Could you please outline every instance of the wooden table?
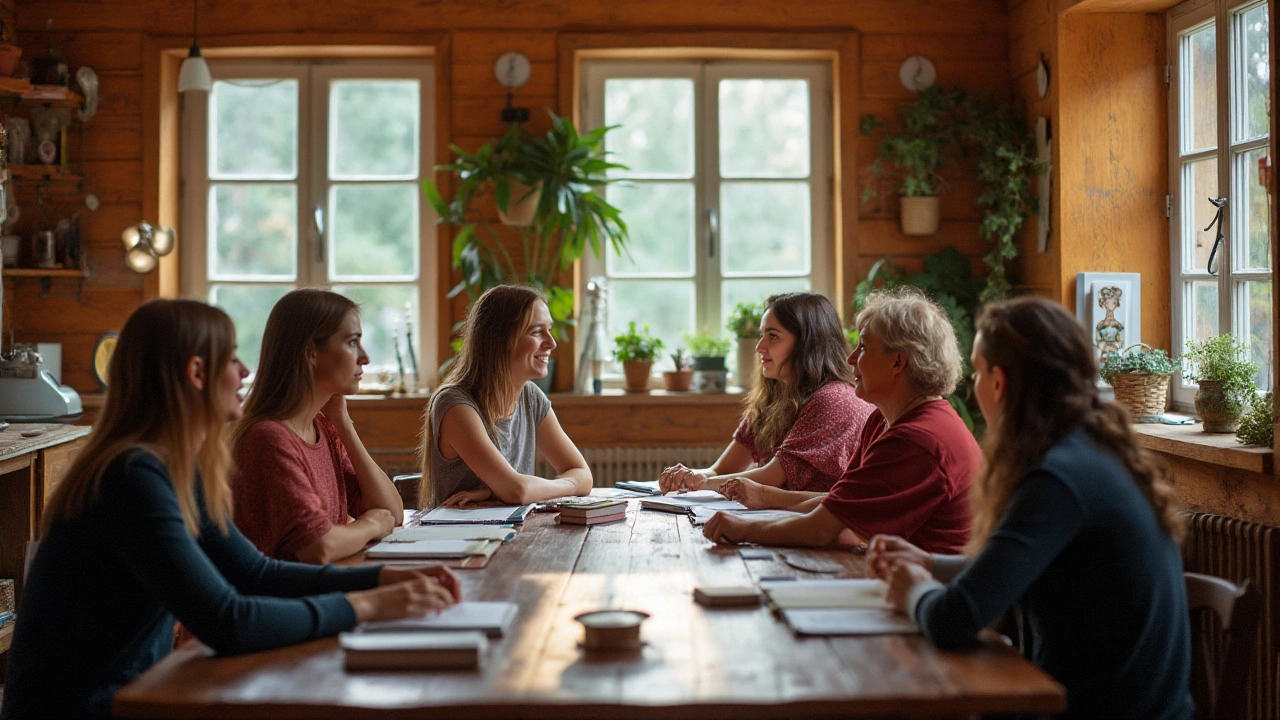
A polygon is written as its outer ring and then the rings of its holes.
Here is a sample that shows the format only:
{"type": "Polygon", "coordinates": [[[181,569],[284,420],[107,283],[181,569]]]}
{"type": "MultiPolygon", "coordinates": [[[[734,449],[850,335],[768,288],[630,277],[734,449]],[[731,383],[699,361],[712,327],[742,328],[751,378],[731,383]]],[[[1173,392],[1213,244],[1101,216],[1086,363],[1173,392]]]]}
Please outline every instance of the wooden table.
{"type": "MultiPolygon", "coordinates": [[[[684,516],[637,510],[634,501],[626,522],[588,528],[556,526],[550,514],[533,514],[515,540],[501,548],[484,570],[459,571],[468,600],[515,600],[521,609],[510,633],[493,643],[480,671],[346,673],[334,638],[247,656],[219,658],[197,642],[188,644],[138,678],[117,695],[115,713],[121,717],[278,718],[612,718],[950,717],[982,712],[1055,712],[1066,707],[1063,689],[1010,648],[994,643],[963,653],[937,651],[921,636],[798,639],[768,609],[705,609],[692,602],[691,591],[696,584],[743,584],[771,575],[814,576],[780,561],[743,561],[733,547],[713,546],[684,516]],[[643,650],[631,653],[587,655],[577,646],[583,632],[573,616],[597,608],[629,608],[652,614],[642,627],[643,650]]],[[[845,552],[785,550],[803,556],[835,559],[845,567],[842,576],[862,576],[862,558],[845,552]]]]}

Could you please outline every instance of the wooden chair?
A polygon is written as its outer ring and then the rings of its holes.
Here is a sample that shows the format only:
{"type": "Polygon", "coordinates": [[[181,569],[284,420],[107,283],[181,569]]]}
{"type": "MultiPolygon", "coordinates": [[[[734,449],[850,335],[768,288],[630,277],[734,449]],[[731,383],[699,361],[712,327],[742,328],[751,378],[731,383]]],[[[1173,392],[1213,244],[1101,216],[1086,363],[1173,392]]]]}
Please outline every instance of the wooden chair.
{"type": "Polygon", "coordinates": [[[1261,608],[1261,596],[1247,579],[1238,586],[1219,577],[1187,572],[1185,577],[1192,632],[1192,668],[1191,689],[1196,705],[1196,718],[1206,720],[1233,720],[1246,717],[1247,701],[1246,689],[1253,670],[1261,608]],[[1216,667],[1209,666],[1213,657],[1206,625],[1198,621],[1204,610],[1210,610],[1218,619],[1224,636],[1216,667]]]}

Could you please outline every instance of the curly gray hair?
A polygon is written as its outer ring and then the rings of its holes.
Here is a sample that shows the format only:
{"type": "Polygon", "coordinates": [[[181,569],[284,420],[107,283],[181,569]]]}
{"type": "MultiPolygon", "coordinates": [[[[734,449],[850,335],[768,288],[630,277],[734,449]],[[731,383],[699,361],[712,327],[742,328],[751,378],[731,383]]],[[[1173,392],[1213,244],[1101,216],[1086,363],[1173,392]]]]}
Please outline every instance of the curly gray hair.
{"type": "Polygon", "coordinates": [[[931,395],[947,396],[953,392],[963,372],[963,364],[955,332],[945,311],[919,289],[905,286],[891,291],[876,291],[868,296],[857,316],[856,323],[859,333],[868,332],[881,340],[886,352],[902,352],[907,355],[907,379],[919,392],[931,395]]]}

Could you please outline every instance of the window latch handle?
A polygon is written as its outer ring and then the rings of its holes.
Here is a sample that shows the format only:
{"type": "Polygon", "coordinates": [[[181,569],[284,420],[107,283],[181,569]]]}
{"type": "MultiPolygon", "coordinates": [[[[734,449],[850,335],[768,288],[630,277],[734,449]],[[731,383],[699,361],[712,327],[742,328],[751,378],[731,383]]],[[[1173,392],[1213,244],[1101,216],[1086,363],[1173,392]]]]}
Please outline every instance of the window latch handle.
{"type": "Polygon", "coordinates": [[[708,258],[716,258],[716,247],[718,236],[718,215],[715,208],[710,208],[707,210],[708,230],[708,258]]]}
{"type": "Polygon", "coordinates": [[[323,205],[318,204],[314,207],[313,214],[313,218],[317,251],[317,261],[323,263],[326,259],[325,222],[325,211],[323,205]]]}

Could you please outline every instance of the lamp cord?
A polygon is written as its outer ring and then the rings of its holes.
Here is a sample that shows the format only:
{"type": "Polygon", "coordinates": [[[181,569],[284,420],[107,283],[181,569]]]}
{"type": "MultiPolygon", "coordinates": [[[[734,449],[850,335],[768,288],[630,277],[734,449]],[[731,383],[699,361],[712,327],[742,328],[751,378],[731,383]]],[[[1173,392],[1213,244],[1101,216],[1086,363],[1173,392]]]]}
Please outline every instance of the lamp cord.
{"type": "Polygon", "coordinates": [[[193,0],[193,45],[198,45],[198,0],[193,0]]]}

